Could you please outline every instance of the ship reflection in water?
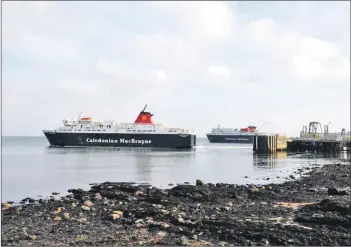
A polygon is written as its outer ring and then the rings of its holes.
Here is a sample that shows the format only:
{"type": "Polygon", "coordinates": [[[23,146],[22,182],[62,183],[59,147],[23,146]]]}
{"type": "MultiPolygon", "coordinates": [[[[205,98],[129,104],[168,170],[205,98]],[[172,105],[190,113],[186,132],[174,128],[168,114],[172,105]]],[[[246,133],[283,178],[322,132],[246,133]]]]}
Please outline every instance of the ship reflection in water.
{"type": "Polygon", "coordinates": [[[187,153],[191,152],[195,152],[195,149],[178,149],[170,148],[148,147],[66,147],[62,148],[62,147],[49,146],[45,148],[49,149],[48,150],[48,153],[58,154],[75,153],[99,153],[116,152],[120,151],[121,152],[144,153],[153,152],[183,152],[187,153]]]}

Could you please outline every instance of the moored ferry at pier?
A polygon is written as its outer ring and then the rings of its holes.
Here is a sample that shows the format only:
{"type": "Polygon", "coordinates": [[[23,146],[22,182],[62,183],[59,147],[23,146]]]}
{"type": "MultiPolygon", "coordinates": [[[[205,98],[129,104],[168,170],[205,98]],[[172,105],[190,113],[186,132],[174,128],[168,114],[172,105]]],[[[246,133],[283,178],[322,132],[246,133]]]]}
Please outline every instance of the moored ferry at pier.
{"type": "Polygon", "coordinates": [[[210,133],[207,133],[206,135],[209,141],[213,143],[238,143],[249,144],[253,143],[254,137],[255,135],[259,135],[262,133],[257,132],[257,127],[253,126],[249,126],[246,128],[237,129],[229,128],[221,128],[219,124],[217,128],[213,128],[210,133]]]}
{"type": "Polygon", "coordinates": [[[145,111],[146,105],[133,123],[120,123],[115,121],[97,120],[91,117],[86,117],[80,116],[76,119],[67,119],[63,120],[64,126],[53,130],[42,130],[51,146],[100,146],[123,147],[155,147],[178,148],[191,148],[196,146],[196,135],[194,131],[190,131],[182,128],[171,128],[161,124],[154,124],[152,118],[153,114],[145,111]]]}

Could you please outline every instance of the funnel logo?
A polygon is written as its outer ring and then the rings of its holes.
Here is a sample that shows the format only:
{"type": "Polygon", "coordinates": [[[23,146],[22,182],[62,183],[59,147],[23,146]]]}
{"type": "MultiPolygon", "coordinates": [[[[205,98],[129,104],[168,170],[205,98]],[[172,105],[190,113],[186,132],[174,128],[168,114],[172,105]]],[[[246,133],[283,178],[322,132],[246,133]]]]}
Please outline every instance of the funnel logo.
{"type": "Polygon", "coordinates": [[[142,116],[142,120],[145,121],[146,120],[146,116],[142,116]]]}

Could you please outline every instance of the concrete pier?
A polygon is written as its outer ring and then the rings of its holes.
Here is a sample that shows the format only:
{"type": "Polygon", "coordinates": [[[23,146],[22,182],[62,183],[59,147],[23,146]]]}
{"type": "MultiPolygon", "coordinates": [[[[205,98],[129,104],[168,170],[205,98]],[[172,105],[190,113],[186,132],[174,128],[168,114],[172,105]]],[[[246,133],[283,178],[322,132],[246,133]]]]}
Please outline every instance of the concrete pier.
{"type": "Polygon", "coordinates": [[[317,139],[303,139],[297,138],[293,140],[288,141],[287,137],[283,136],[269,135],[263,135],[254,137],[253,148],[254,153],[274,153],[282,151],[301,152],[320,152],[324,153],[328,152],[351,151],[351,140],[339,140],[317,139]]]}
{"type": "Polygon", "coordinates": [[[347,151],[351,151],[351,132],[346,130],[344,127],[341,132],[329,133],[329,124],[324,126],[324,130],[323,131],[322,126],[319,122],[313,121],[309,123],[309,126],[304,126],[300,133],[300,137],[294,139],[290,142],[288,142],[288,150],[295,152],[320,152],[324,153],[331,152],[347,151]]]}
{"type": "Polygon", "coordinates": [[[302,139],[297,139],[290,142],[288,142],[288,151],[299,152],[332,152],[347,151],[351,151],[351,141],[347,140],[326,140],[316,139],[312,140],[302,139]]]}
{"type": "Polygon", "coordinates": [[[351,132],[343,128],[341,132],[329,133],[329,125],[324,125],[324,132],[322,129],[322,125],[318,122],[314,121],[309,123],[309,126],[304,126],[300,133],[300,137],[289,139],[285,136],[273,135],[257,135],[254,137],[253,148],[254,153],[275,153],[278,151],[307,152],[319,152],[323,153],[345,151],[351,151],[351,132]]]}

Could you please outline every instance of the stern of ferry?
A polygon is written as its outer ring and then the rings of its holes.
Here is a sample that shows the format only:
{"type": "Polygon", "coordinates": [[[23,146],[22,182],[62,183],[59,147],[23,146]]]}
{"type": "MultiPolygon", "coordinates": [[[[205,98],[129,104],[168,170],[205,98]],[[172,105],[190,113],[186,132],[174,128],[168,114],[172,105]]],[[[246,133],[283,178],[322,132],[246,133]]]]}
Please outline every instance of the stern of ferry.
{"type": "Polygon", "coordinates": [[[177,135],[177,141],[175,141],[173,145],[178,149],[191,149],[195,147],[196,145],[196,134],[194,133],[189,133],[185,134],[181,134],[177,135]]]}

